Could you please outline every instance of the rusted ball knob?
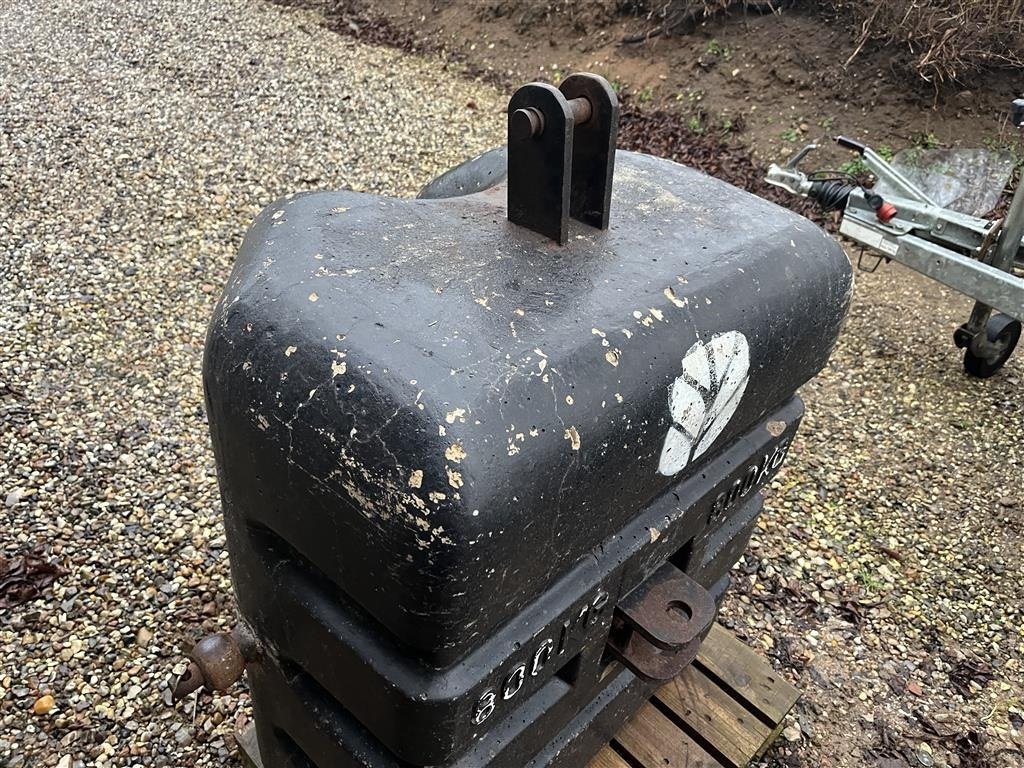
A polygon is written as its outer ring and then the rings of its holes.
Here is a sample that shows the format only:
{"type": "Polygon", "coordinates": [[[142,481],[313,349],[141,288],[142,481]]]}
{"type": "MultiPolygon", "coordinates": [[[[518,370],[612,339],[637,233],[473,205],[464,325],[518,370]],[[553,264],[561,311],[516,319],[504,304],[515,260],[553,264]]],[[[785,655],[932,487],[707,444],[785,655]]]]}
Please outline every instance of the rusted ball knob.
{"type": "Polygon", "coordinates": [[[215,634],[202,639],[196,645],[191,653],[191,657],[201,672],[205,687],[209,690],[225,691],[241,678],[245,668],[245,659],[237,641],[229,634],[215,634]]]}
{"type": "Polygon", "coordinates": [[[509,130],[510,139],[514,141],[524,140],[538,136],[543,132],[544,124],[543,117],[539,110],[531,107],[516,110],[510,117],[509,130]]]}
{"type": "Polygon", "coordinates": [[[178,680],[172,692],[173,699],[177,701],[201,688],[211,691],[225,691],[242,677],[246,664],[257,660],[262,652],[259,642],[252,630],[245,622],[241,622],[228,633],[215,634],[204,638],[197,643],[191,652],[188,667],[178,680]]]}

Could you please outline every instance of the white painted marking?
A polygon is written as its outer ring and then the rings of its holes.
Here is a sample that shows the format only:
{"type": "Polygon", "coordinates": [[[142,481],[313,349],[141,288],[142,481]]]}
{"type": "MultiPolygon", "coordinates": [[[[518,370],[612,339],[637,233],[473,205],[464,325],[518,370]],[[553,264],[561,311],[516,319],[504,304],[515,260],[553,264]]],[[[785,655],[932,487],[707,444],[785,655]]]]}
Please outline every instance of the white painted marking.
{"type": "Polygon", "coordinates": [[[683,370],[695,381],[697,385],[706,389],[711,389],[710,369],[706,355],[688,355],[683,360],[683,370]]]}
{"type": "Polygon", "coordinates": [[[660,474],[672,476],[688,464],[692,449],[692,441],[685,435],[673,426],[669,428],[664,442],[658,470],[660,474]]]}
{"type": "Polygon", "coordinates": [[[670,410],[675,424],[691,437],[698,434],[706,414],[706,405],[700,391],[686,381],[684,377],[678,377],[673,385],[670,396],[670,410]]]}
{"type": "Polygon", "coordinates": [[[749,347],[744,334],[735,331],[715,335],[709,343],[698,342],[689,349],[682,361],[683,373],[674,381],[670,390],[669,407],[673,422],[666,435],[659,463],[658,473],[669,476],[674,475],[710,448],[733,416],[745,391],[749,378],[749,347]]]}

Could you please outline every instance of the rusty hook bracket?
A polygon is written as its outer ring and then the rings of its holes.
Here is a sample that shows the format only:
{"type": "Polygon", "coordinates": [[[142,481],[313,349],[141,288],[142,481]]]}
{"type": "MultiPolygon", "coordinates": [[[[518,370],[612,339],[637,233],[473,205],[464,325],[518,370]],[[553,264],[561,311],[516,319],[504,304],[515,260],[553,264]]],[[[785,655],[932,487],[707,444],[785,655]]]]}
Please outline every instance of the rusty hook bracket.
{"type": "Polygon", "coordinates": [[[696,658],[701,643],[710,629],[716,614],[716,604],[708,591],[670,563],[666,563],[627,595],[615,609],[608,645],[611,654],[640,677],[651,680],[667,680],[673,678],[696,658]]]}
{"type": "Polygon", "coordinates": [[[604,78],[587,72],[568,76],[557,88],[540,82],[523,85],[513,96],[508,105],[508,220],[564,244],[568,236],[568,219],[573,218],[601,230],[608,227],[619,110],[615,92],[604,78]]]}

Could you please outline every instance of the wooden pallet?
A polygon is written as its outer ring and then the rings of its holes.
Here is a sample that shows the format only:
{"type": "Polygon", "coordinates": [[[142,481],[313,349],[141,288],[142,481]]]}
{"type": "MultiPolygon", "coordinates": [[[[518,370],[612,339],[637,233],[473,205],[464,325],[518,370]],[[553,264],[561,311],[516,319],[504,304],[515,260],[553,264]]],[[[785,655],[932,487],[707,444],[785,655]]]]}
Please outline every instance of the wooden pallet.
{"type": "MultiPolygon", "coordinates": [[[[759,656],[719,625],[715,625],[702,647],[696,662],[659,690],[623,728],[614,739],[595,756],[587,768],[742,768],[765,752],[780,732],[783,719],[797,701],[800,693],[779,675],[759,656]]],[[[262,768],[254,728],[251,724],[236,734],[243,760],[251,768],[262,768]]]]}
{"type": "Polygon", "coordinates": [[[799,698],[799,692],[779,675],[759,656],[719,625],[714,625],[695,662],[657,692],[590,763],[589,768],[743,768],[766,751],[781,731],[783,719],[799,698]]]}

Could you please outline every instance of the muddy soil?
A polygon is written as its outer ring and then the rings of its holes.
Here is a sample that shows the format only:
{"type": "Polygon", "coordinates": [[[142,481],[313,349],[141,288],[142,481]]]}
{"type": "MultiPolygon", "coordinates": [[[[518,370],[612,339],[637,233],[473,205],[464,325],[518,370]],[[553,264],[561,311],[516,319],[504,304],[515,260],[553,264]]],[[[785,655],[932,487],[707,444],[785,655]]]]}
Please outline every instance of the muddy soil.
{"type": "MultiPolygon", "coordinates": [[[[658,23],[641,16],[612,10],[629,4],[598,0],[592,3],[516,2],[509,0],[407,0],[399,4],[374,0],[290,0],[319,9],[340,32],[420,51],[439,51],[474,74],[510,87],[532,80],[557,81],[571,71],[592,71],[606,76],[635,107],[646,112],[664,110],[681,117],[681,123],[695,135],[749,147],[754,158],[762,162],[788,156],[805,143],[843,133],[876,146],[896,149],[916,144],[952,146],[1011,146],[1024,156],[1024,146],[1007,122],[1008,104],[1024,86],[1020,72],[1001,72],[938,89],[904,69],[900,52],[861,49],[847,67],[846,63],[857,48],[858,31],[841,16],[806,12],[796,6],[774,14],[745,13],[708,19],[672,36],[658,35],[634,44],[621,43],[657,30],[658,23]]],[[[820,162],[841,163],[851,158],[840,149],[821,154],[820,162]]]]}

